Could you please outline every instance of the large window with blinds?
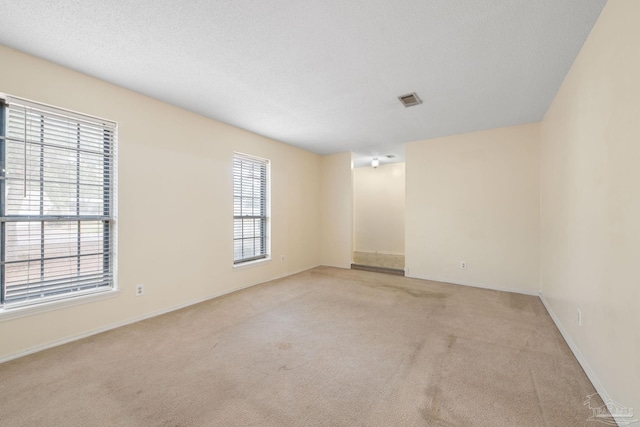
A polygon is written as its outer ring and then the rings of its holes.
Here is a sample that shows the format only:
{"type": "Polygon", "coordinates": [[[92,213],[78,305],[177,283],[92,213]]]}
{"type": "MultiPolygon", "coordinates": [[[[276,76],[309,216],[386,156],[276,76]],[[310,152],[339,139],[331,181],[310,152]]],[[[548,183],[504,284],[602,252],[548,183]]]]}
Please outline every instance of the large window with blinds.
{"type": "Polygon", "coordinates": [[[235,152],[233,168],[234,220],[234,265],[268,258],[269,254],[269,242],[268,238],[269,228],[269,164],[268,160],[242,154],[235,152]]]}
{"type": "Polygon", "coordinates": [[[4,309],[68,298],[113,289],[114,283],[115,154],[115,123],[11,97],[4,97],[0,102],[0,302],[4,309]]]}

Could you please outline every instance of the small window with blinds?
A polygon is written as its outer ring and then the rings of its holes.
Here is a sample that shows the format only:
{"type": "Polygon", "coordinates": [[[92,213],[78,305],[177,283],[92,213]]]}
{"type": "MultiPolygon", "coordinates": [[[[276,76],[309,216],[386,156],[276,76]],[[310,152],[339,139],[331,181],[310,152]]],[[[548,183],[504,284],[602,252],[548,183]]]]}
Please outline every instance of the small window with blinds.
{"type": "Polygon", "coordinates": [[[112,289],[114,285],[115,123],[11,97],[6,97],[0,100],[0,236],[1,243],[0,264],[0,304],[5,308],[42,303],[112,289]]]}
{"type": "Polygon", "coordinates": [[[269,254],[268,243],[269,210],[268,189],[269,164],[268,160],[237,153],[234,154],[233,177],[234,212],[234,265],[268,258],[269,254]]]}

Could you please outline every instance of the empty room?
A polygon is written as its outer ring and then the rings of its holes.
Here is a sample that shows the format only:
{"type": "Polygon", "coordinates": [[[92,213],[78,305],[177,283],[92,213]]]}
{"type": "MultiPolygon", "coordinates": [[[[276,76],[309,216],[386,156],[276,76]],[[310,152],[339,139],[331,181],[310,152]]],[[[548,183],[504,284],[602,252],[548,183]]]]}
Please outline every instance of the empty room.
{"type": "Polygon", "coordinates": [[[640,426],[640,191],[640,0],[480,0],[334,1],[57,1],[0,1],[0,426],[640,426]]]}

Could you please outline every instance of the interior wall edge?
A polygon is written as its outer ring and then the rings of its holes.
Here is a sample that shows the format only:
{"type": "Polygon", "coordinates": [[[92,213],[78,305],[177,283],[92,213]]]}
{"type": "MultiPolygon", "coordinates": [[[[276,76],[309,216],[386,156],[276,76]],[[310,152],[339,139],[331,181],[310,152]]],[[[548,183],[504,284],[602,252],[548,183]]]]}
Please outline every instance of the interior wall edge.
{"type": "Polygon", "coordinates": [[[320,251],[320,264],[327,266],[349,269],[353,259],[354,231],[353,190],[353,152],[343,152],[320,157],[320,237],[319,241],[320,251]]]}

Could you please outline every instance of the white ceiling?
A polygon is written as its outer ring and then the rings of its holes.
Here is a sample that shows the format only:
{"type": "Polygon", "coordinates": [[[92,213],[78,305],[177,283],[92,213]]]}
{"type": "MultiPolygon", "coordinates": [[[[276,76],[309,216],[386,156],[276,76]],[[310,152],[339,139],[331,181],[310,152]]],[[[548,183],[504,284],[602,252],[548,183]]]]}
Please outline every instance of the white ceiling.
{"type": "Polygon", "coordinates": [[[193,111],[319,154],[353,151],[360,166],[376,155],[396,154],[396,161],[404,161],[404,142],[541,120],[564,77],[607,0],[331,0],[309,1],[279,0],[192,0],[90,0],[0,0],[0,43],[193,111]],[[424,104],[409,108],[403,107],[396,96],[416,91],[424,104]]]}

